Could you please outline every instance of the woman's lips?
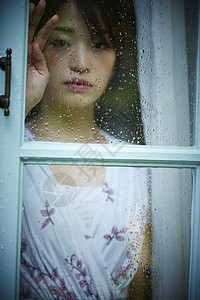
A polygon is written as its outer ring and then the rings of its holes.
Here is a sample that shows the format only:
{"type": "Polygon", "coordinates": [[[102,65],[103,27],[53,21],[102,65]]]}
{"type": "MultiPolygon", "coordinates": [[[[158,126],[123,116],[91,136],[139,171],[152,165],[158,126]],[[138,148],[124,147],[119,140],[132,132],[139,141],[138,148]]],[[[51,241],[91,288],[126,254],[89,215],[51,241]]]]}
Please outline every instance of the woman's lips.
{"type": "Polygon", "coordinates": [[[90,83],[85,80],[77,78],[72,79],[71,81],[67,82],[64,83],[66,87],[75,92],[83,92],[90,89],[93,86],[90,83]]]}

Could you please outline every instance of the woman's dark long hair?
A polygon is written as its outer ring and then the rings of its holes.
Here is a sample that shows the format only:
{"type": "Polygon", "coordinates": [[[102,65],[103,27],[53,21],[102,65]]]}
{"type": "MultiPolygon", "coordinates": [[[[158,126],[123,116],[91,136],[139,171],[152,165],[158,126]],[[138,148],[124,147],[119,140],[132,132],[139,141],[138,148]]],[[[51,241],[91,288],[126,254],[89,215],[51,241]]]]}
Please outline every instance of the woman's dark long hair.
{"type": "MultiPolygon", "coordinates": [[[[141,111],[139,90],[138,81],[138,67],[136,33],[136,20],[134,12],[134,0],[75,0],[79,7],[80,11],[92,38],[92,34],[98,34],[103,40],[105,37],[105,27],[108,32],[110,40],[116,53],[116,62],[114,74],[110,81],[108,88],[98,100],[95,105],[95,115],[96,121],[99,127],[108,133],[120,139],[133,143],[144,144],[144,139],[143,126],[141,116],[141,111]],[[101,27],[103,22],[104,28],[101,27]]],[[[39,25],[40,29],[50,17],[56,13],[60,5],[69,0],[46,0],[47,4],[44,16],[39,25]]],[[[38,4],[36,0],[33,3],[38,4]]]]}

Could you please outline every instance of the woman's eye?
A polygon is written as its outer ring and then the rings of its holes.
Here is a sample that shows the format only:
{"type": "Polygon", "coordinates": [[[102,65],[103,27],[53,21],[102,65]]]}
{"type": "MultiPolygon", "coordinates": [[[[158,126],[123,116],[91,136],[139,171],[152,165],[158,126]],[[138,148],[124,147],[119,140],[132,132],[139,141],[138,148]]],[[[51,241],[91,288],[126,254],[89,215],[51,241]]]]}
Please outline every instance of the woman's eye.
{"type": "Polygon", "coordinates": [[[62,39],[56,39],[51,41],[51,46],[54,47],[67,47],[67,49],[70,45],[68,42],[62,39]]]}
{"type": "Polygon", "coordinates": [[[93,43],[92,46],[94,48],[99,50],[103,50],[108,48],[108,45],[104,42],[95,42],[97,43],[93,43]]]}

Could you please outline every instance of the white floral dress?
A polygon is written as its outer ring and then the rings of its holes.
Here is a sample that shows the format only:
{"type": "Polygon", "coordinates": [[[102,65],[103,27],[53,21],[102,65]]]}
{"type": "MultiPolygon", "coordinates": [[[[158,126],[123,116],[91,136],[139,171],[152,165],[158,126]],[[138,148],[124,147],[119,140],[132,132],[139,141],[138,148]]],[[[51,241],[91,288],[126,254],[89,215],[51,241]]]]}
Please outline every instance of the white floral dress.
{"type": "Polygon", "coordinates": [[[31,299],[121,299],[127,297],[128,286],[137,271],[147,218],[148,202],[148,170],[141,168],[107,167],[103,187],[76,186],[70,183],[70,176],[63,174],[63,183],[59,184],[47,165],[27,165],[24,169],[22,226],[21,257],[20,298],[31,299]]]}

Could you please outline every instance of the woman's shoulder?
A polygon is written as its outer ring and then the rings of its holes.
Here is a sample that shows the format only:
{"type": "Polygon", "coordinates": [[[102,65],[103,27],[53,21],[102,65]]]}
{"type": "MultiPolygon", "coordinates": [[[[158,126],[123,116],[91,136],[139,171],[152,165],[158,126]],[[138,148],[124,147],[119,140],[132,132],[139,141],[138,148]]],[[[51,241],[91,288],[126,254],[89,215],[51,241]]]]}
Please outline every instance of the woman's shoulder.
{"type": "MultiPolygon", "coordinates": [[[[104,137],[108,143],[109,144],[118,144],[125,145],[125,144],[129,145],[131,144],[126,141],[122,140],[121,140],[108,133],[101,129],[99,129],[100,132],[104,137]]],[[[34,141],[34,139],[31,132],[27,127],[26,125],[25,127],[24,135],[24,139],[26,142],[30,141],[34,141]]]]}

